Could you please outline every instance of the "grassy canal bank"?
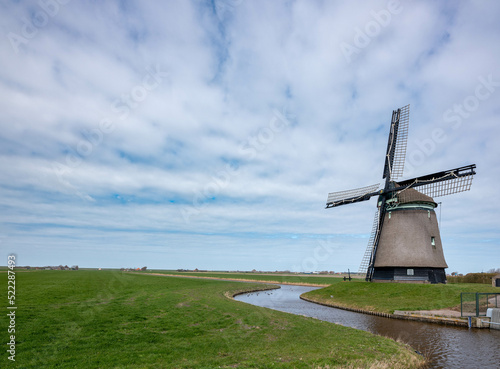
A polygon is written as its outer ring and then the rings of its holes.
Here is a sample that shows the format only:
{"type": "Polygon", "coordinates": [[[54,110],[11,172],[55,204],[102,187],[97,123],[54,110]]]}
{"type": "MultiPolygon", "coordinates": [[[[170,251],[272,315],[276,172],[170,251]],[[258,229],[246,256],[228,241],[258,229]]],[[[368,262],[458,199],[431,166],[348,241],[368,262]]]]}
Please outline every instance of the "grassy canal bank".
{"type": "Polygon", "coordinates": [[[337,283],[325,288],[309,292],[303,295],[308,299],[324,304],[331,304],[351,308],[392,314],[396,310],[412,311],[417,310],[431,310],[451,308],[460,310],[460,292],[499,292],[499,289],[483,284],[412,284],[390,283],[372,283],[359,280],[348,282],[337,283]]]}
{"type": "MultiPolygon", "coordinates": [[[[231,367],[244,368],[410,368],[419,366],[421,359],[403,344],[364,332],[317,320],[257,307],[236,301],[227,297],[244,290],[262,289],[264,285],[201,279],[173,278],[115,271],[22,271],[16,272],[16,320],[15,325],[16,363],[9,363],[12,367],[35,368],[53,367],[64,368],[227,368],[231,367]]],[[[6,314],[0,316],[0,326],[5,327],[3,336],[6,343],[8,322],[6,314]]],[[[7,273],[0,273],[3,285],[7,286],[7,273]]],[[[7,355],[4,351],[1,361],[8,362],[7,355]]]]}

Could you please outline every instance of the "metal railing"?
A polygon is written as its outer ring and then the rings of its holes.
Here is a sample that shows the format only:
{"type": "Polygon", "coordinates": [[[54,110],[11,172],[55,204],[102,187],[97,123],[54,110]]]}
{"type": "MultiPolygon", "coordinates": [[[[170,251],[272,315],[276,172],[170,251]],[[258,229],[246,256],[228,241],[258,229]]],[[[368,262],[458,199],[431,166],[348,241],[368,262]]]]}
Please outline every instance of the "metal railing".
{"type": "Polygon", "coordinates": [[[473,316],[477,317],[481,316],[485,316],[488,308],[500,308],[500,293],[479,293],[461,292],[461,316],[464,317],[473,316]]]}

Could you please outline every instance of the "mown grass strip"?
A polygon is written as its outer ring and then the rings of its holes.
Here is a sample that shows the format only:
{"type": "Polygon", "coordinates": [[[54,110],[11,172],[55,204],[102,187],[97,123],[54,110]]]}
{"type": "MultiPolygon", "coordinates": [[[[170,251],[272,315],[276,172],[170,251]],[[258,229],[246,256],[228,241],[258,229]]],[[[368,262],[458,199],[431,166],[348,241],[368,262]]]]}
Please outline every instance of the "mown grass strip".
{"type": "MultiPolygon", "coordinates": [[[[364,332],[312,319],[248,305],[225,297],[229,290],[231,295],[239,291],[263,288],[262,284],[246,284],[222,281],[165,277],[113,271],[41,271],[37,272],[19,272],[17,276],[16,365],[25,368],[224,368],[337,368],[341,367],[368,368],[377,365],[381,367],[402,368],[416,367],[420,362],[419,357],[404,346],[391,340],[364,332]]],[[[0,326],[7,327],[6,315],[0,317],[0,326]]],[[[2,273],[1,278],[6,283],[6,274],[2,273]]]]}
{"type": "Polygon", "coordinates": [[[327,304],[331,303],[341,306],[378,312],[391,313],[397,310],[411,311],[416,310],[431,310],[449,308],[460,308],[460,292],[498,292],[498,290],[490,286],[478,284],[413,284],[391,283],[373,283],[356,280],[356,281],[337,283],[325,288],[308,292],[304,296],[311,300],[327,304]]]}

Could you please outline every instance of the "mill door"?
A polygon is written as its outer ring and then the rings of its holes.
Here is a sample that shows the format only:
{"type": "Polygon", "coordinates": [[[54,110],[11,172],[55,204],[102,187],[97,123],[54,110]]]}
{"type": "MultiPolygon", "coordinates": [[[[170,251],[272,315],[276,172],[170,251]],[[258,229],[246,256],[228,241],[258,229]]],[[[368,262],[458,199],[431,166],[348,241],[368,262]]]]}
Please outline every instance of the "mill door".
{"type": "Polygon", "coordinates": [[[433,270],[430,270],[428,274],[429,280],[431,284],[436,284],[437,282],[435,274],[433,270]]]}

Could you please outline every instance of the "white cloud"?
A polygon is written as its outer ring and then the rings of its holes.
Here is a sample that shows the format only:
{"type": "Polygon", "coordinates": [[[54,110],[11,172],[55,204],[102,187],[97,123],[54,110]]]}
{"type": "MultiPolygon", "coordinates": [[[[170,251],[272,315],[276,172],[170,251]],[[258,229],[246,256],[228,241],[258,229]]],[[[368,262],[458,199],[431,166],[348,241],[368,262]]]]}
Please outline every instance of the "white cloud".
{"type": "Polygon", "coordinates": [[[407,177],[477,163],[479,171],[471,192],[443,198],[443,243],[450,239],[450,269],[468,272],[499,267],[496,251],[500,239],[494,182],[498,182],[497,108],[500,97],[498,66],[498,5],[480,6],[463,1],[450,3],[405,3],[387,19],[388,1],[364,3],[294,1],[290,2],[247,1],[219,4],[217,15],[209,2],[172,1],[165,4],[71,2],[54,10],[43,26],[34,26],[28,39],[24,21],[41,9],[14,2],[1,10],[2,34],[24,36],[26,41],[13,45],[6,36],[0,46],[3,57],[0,73],[0,166],[1,211],[3,244],[23,257],[27,264],[79,264],[85,266],[203,267],[209,269],[292,269],[312,254],[318,239],[334,238],[339,246],[335,255],[322,263],[321,269],[357,269],[371,228],[375,201],[331,210],[323,210],[327,193],[380,182],[391,110],[411,103],[407,177]],[[489,96],[466,110],[467,116],[449,119],[457,104],[471,104],[481,78],[494,80],[489,96]],[[341,49],[344,42],[355,46],[359,32],[372,33],[349,59],[341,49]],[[438,127],[445,137],[439,142],[428,142],[438,127]],[[196,212],[187,221],[182,209],[196,212]],[[481,253],[468,254],[476,246],[481,253]]]}

